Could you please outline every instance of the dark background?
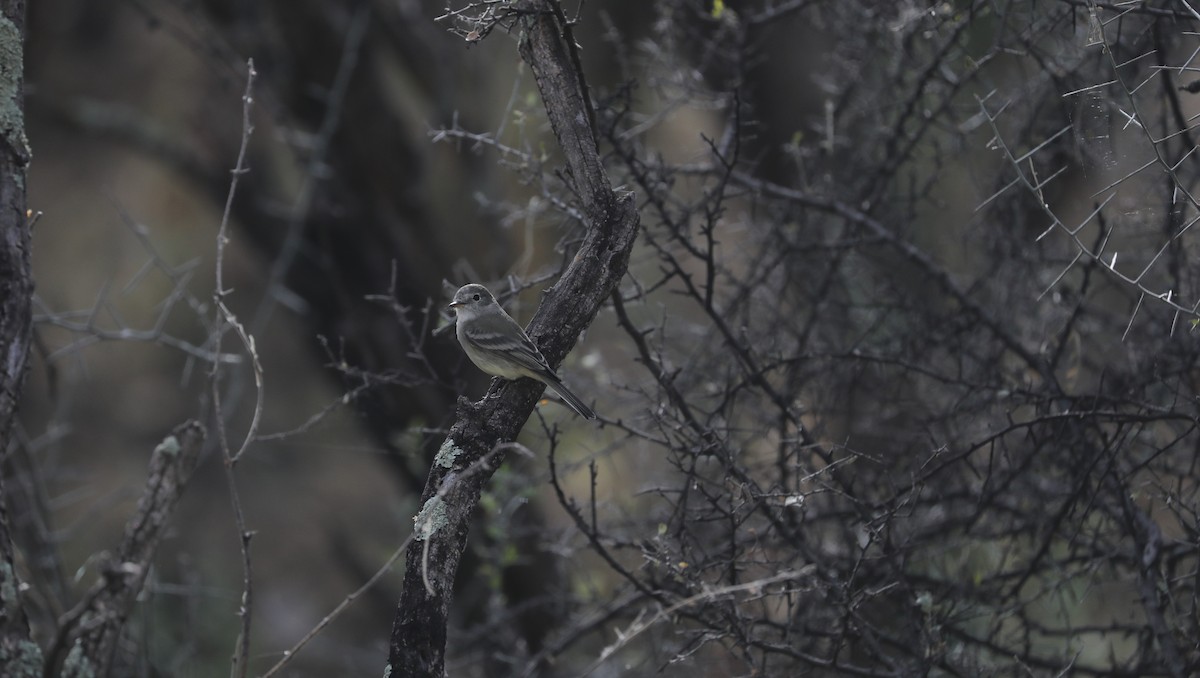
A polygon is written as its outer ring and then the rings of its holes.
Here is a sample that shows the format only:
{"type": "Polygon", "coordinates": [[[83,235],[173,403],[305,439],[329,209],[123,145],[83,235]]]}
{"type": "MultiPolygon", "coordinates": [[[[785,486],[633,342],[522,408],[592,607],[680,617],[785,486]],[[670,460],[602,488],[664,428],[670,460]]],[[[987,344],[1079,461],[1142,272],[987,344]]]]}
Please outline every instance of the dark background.
{"type": "MultiPolygon", "coordinates": [[[[1197,636],[1196,300],[1194,94],[1186,90],[1198,19],[1172,3],[1145,3],[1131,10],[1079,2],[671,2],[583,2],[575,32],[596,108],[597,136],[615,183],[637,193],[644,232],[621,290],[622,310],[606,306],[560,370],[605,420],[593,427],[554,403],[540,407],[486,496],[459,579],[449,675],[843,675],[1057,675],[1186,675],[1200,668],[1197,636]],[[550,483],[550,450],[563,491],[586,519],[575,521],[550,483]],[[747,584],[789,571],[806,573],[783,583],[747,584]]],[[[255,598],[251,673],[260,673],[380,566],[410,531],[426,471],[460,394],[478,398],[488,382],[462,358],[440,310],[456,285],[483,281],[525,322],[582,229],[531,77],[503,21],[481,41],[463,39],[481,24],[444,20],[442,2],[41,1],[30,3],[26,62],[30,208],[42,213],[34,232],[36,344],[21,414],[10,501],[36,638],[45,643],[134,509],[150,450],[184,419],[214,420],[211,364],[191,354],[211,349],[216,239],[240,141],[247,58],[257,69],[248,165],[235,198],[223,270],[228,304],[255,338],[265,377],[261,435],[298,431],[253,442],[235,472],[252,539],[255,598]]],[[[138,675],[220,676],[234,647],[242,574],[228,491],[215,447],[188,489],[126,638],[124,667],[138,675]]],[[[387,576],[292,662],[289,675],[380,675],[400,578],[387,576]]],[[[244,438],[256,399],[246,363],[223,366],[217,383],[232,445],[244,438]]]]}

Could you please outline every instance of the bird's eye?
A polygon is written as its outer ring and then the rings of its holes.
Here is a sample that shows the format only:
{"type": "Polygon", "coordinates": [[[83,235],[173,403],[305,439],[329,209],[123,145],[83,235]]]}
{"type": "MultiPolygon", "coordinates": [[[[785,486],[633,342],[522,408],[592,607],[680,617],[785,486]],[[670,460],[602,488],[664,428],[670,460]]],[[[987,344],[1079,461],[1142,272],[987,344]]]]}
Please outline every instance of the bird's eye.
{"type": "Polygon", "coordinates": [[[480,296],[479,294],[475,294],[474,293],[473,298],[475,301],[479,301],[481,297],[480,296]]]}

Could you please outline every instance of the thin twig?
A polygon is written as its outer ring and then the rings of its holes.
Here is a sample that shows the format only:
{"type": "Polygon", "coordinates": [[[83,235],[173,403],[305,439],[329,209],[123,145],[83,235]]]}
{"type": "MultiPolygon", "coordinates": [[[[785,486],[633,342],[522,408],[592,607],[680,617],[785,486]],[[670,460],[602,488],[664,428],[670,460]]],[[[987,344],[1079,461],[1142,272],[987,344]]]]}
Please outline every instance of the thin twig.
{"type": "Polygon", "coordinates": [[[404,553],[415,534],[411,532],[377,571],[359,588],[345,597],[340,603],[294,645],[283,653],[283,657],[260,677],[269,678],[280,671],[290,663],[304,646],[322,632],[329,624],[335,620],[352,604],[366,592],[372,588],[384,575],[391,571],[395,564],[404,553]]]}
{"type": "Polygon", "coordinates": [[[231,454],[220,397],[219,363],[214,363],[210,372],[213,414],[218,434],[217,439],[224,458],[223,466],[240,545],[243,574],[243,592],[239,612],[241,628],[232,658],[231,675],[240,678],[246,678],[248,667],[253,595],[250,544],[253,534],[247,527],[234,472],[235,463],[253,439],[262,410],[262,372],[252,339],[225,305],[223,299],[227,292],[223,280],[224,251],[229,239],[227,234],[234,198],[240,177],[248,171],[245,161],[253,126],[251,114],[253,101],[253,87],[256,73],[252,59],[247,62],[247,80],[243,100],[243,127],[240,147],[235,166],[231,173],[231,182],[217,238],[214,302],[217,307],[218,318],[225,324],[218,323],[213,340],[217,352],[226,327],[234,328],[250,355],[253,363],[258,391],[258,399],[251,426],[236,454],[231,454]]]}

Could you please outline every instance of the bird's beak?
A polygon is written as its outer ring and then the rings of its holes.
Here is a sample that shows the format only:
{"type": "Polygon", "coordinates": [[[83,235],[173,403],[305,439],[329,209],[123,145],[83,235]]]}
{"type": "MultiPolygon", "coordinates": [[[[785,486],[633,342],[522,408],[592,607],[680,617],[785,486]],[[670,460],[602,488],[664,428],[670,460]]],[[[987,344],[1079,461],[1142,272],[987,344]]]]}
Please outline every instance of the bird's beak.
{"type": "Polygon", "coordinates": [[[461,302],[454,301],[454,302],[449,303],[447,307],[451,309],[457,309],[455,308],[465,305],[461,302]]]}

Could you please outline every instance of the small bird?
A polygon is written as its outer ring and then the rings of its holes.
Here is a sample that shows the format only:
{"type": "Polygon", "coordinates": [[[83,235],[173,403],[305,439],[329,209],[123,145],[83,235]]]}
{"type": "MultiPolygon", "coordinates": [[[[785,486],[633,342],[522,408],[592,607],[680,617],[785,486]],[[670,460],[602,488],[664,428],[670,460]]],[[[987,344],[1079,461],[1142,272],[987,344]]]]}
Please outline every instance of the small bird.
{"type": "Polygon", "coordinates": [[[487,374],[510,380],[526,377],[539,381],[553,389],[576,412],[587,419],[596,419],[596,413],[571,392],[549,366],[545,358],[518,323],[504,311],[487,288],[478,284],[468,284],[458,289],[449,305],[457,315],[456,329],[457,337],[466,354],[475,365],[487,374]]]}

